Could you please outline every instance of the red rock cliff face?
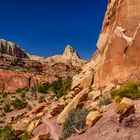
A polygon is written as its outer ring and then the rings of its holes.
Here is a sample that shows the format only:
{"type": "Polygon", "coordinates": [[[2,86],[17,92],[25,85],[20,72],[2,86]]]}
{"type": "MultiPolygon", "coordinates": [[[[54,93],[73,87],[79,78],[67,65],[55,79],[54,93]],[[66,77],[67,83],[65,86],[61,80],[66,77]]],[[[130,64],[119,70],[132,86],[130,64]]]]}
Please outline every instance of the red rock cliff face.
{"type": "Polygon", "coordinates": [[[140,0],[109,0],[108,6],[100,36],[97,45],[98,50],[97,51],[95,56],[93,56],[92,61],[98,61],[98,65],[96,66],[95,83],[99,86],[103,86],[109,83],[110,82],[118,83],[122,83],[127,81],[140,80],[140,0]]]}

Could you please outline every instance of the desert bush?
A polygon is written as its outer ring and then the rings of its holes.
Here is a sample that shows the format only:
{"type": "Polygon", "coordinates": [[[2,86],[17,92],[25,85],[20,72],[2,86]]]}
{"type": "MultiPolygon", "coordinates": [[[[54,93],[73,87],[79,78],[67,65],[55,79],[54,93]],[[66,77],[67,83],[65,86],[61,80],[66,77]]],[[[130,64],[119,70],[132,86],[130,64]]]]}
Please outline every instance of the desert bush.
{"type": "Polygon", "coordinates": [[[59,78],[55,81],[54,81],[51,83],[45,82],[47,83],[39,84],[37,86],[37,90],[39,93],[43,93],[44,94],[48,93],[49,89],[50,90],[54,92],[54,96],[56,96],[58,98],[63,97],[61,96],[66,95],[69,90],[70,90],[72,81],[70,78],[68,78],[64,80],[61,79],[63,78],[57,77],[59,78]]]}
{"type": "Polygon", "coordinates": [[[58,78],[58,80],[53,82],[51,85],[51,88],[53,92],[54,92],[56,97],[59,98],[63,96],[64,95],[66,95],[69,90],[70,90],[72,81],[70,78],[66,78],[68,79],[63,80],[60,78],[58,78]]]}
{"type": "Polygon", "coordinates": [[[62,140],[64,140],[69,137],[74,133],[76,132],[75,127],[77,130],[81,130],[86,128],[86,123],[85,125],[86,117],[88,114],[90,112],[85,109],[74,109],[72,110],[68,113],[68,116],[65,121],[62,127],[62,134],[60,138],[62,140]]]}
{"type": "Polygon", "coordinates": [[[29,87],[23,87],[25,88],[20,88],[16,90],[16,93],[28,92],[29,91],[29,87]]]}
{"type": "Polygon", "coordinates": [[[105,106],[111,103],[112,102],[111,97],[110,99],[107,95],[106,97],[101,97],[99,100],[99,105],[104,106],[105,106]]]}
{"type": "Polygon", "coordinates": [[[39,93],[41,93],[46,94],[50,87],[50,83],[48,82],[38,85],[37,89],[39,93]]]}
{"type": "Polygon", "coordinates": [[[44,96],[39,96],[38,101],[40,103],[45,102],[46,101],[44,96]]]}
{"type": "Polygon", "coordinates": [[[14,131],[10,125],[6,125],[3,129],[0,129],[0,140],[17,140],[16,135],[15,137],[15,132],[14,131]]]}
{"type": "Polygon", "coordinates": [[[125,97],[129,98],[134,99],[140,98],[140,82],[131,82],[123,85],[118,89],[114,89],[111,91],[111,95],[115,101],[119,102],[119,100],[120,102],[122,98],[125,97]]]}
{"type": "Polygon", "coordinates": [[[10,107],[11,109],[10,105],[11,106],[9,102],[5,102],[3,106],[4,113],[5,112],[10,112],[10,107]]]}
{"type": "Polygon", "coordinates": [[[27,107],[28,103],[24,100],[22,100],[17,98],[13,101],[11,102],[13,103],[11,103],[15,109],[22,109],[26,107],[27,107]]]}
{"type": "Polygon", "coordinates": [[[24,133],[19,136],[18,140],[29,140],[30,138],[30,136],[28,132],[26,130],[24,133]]]}

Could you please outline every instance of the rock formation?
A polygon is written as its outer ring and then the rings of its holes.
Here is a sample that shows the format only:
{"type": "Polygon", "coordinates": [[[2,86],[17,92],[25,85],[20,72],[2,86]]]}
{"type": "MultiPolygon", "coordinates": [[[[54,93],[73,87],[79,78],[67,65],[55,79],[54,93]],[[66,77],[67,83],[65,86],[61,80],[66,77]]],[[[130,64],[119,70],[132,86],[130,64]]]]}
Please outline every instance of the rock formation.
{"type": "Polygon", "coordinates": [[[92,65],[92,66],[95,70],[96,71],[95,78],[96,85],[100,86],[104,86],[110,82],[119,83],[123,83],[127,81],[139,80],[140,78],[139,71],[140,73],[140,67],[139,69],[140,63],[140,45],[139,41],[140,35],[140,1],[138,0],[109,0],[107,10],[103,24],[100,36],[97,44],[97,48],[98,48],[96,52],[92,58],[92,62],[91,63],[87,65],[92,65]]]}
{"type": "Polygon", "coordinates": [[[0,40],[0,91],[3,92],[14,92],[17,88],[21,88],[27,86],[31,86],[36,83],[41,83],[46,81],[50,82],[56,79],[55,75],[59,75],[63,77],[68,77],[66,76],[72,77],[80,71],[82,66],[87,62],[85,61],[80,59],[78,55],[74,49],[70,46],[68,45],[65,50],[63,55],[51,56],[53,57],[46,58],[35,56],[30,55],[27,53],[17,45],[13,43],[4,40],[0,40]]]}
{"type": "Polygon", "coordinates": [[[8,55],[20,58],[28,58],[29,57],[27,53],[17,45],[14,43],[6,41],[2,39],[0,41],[0,54],[8,54],[8,55]]]}

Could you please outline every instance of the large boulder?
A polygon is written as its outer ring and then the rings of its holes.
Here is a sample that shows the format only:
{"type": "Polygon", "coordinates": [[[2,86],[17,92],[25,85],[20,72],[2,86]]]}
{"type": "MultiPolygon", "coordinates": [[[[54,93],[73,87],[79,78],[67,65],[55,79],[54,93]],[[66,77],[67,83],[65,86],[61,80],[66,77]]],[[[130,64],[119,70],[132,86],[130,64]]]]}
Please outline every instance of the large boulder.
{"type": "Polygon", "coordinates": [[[61,104],[57,103],[58,104],[55,104],[50,108],[48,114],[49,112],[49,118],[54,117],[60,114],[63,110],[65,106],[65,104],[61,104]]]}
{"type": "Polygon", "coordinates": [[[101,91],[91,91],[88,95],[88,99],[90,100],[94,100],[98,99],[101,95],[101,91]]]}
{"type": "Polygon", "coordinates": [[[30,116],[31,115],[40,113],[47,105],[48,104],[45,103],[41,104],[37,106],[27,113],[26,116],[30,116]]]}
{"type": "Polygon", "coordinates": [[[71,90],[75,89],[76,87],[80,86],[80,88],[85,88],[91,86],[91,85],[93,81],[93,71],[89,70],[90,71],[82,72],[78,75],[75,75],[73,78],[73,80],[71,90]]]}
{"type": "Polygon", "coordinates": [[[59,124],[63,124],[65,120],[68,115],[69,111],[76,108],[80,102],[85,101],[87,98],[89,90],[89,88],[86,88],[84,89],[72,99],[72,100],[64,109],[58,117],[57,121],[59,124]]]}
{"type": "Polygon", "coordinates": [[[41,122],[40,118],[39,120],[35,120],[30,122],[29,126],[27,128],[27,132],[31,133],[41,122]]]}
{"type": "Polygon", "coordinates": [[[34,138],[31,139],[34,140],[48,140],[50,137],[50,133],[48,128],[45,124],[44,126],[42,125],[44,127],[41,127],[41,125],[37,127],[34,132],[35,136],[34,134],[34,138]],[[40,127],[40,128],[39,129],[39,127],[40,127]]]}
{"type": "Polygon", "coordinates": [[[12,125],[13,128],[15,132],[16,136],[18,136],[22,134],[26,129],[28,124],[24,122],[17,122],[17,123],[12,125]]]}
{"type": "Polygon", "coordinates": [[[125,114],[127,111],[134,107],[134,104],[132,100],[128,98],[124,97],[120,103],[116,106],[115,111],[117,113],[121,115],[125,114]]]}
{"type": "Polygon", "coordinates": [[[87,116],[86,121],[86,125],[90,127],[91,127],[103,116],[97,111],[94,111],[90,112],[87,116]]]}

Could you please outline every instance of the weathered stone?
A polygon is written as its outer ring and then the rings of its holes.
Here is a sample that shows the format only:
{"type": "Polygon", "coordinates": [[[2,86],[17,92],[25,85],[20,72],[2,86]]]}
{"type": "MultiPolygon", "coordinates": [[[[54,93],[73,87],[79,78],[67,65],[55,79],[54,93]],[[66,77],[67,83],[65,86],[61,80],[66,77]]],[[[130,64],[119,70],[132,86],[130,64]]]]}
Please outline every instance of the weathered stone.
{"type": "Polygon", "coordinates": [[[25,115],[28,116],[29,116],[33,114],[38,114],[39,113],[45,108],[46,104],[42,103],[44,104],[41,104],[34,108],[25,115]]]}
{"type": "Polygon", "coordinates": [[[117,113],[121,115],[125,114],[128,110],[134,107],[134,104],[132,100],[128,98],[124,97],[120,103],[120,104],[116,106],[115,111],[117,113]]]}
{"type": "Polygon", "coordinates": [[[103,93],[109,92],[116,86],[114,84],[110,83],[110,85],[109,83],[103,91],[103,93]]]}
{"type": "Polygon", "coordinates": [[[140,64],[139,58],[140,50],[140,45],[139,41],[140,35],[140,22],[139,24],[140,18],[140,1],[138,0],[133,1],[131,0],[121,0],[123,1],[115,0],[110,0],[108,4],[107,9],[102,28],[101,33],[98,40],[97,47],[98,49],[94,55],[92,59],[93,68],[94,68],[96,72],[95,75],[95,83],[97,87],[105,87],[111,82],[115,84],[121,84],[130,81],[138,81],[140,78],[140,74],[139,76],[140,70],[139,66],[140,64]],[[98,64],[96,65],[93,64],[98,64]]]}
{"type": "Polygon", "coordinates": [[[35,120],[31,122],[30,123],[28,127],[27,128],[27,132],[31,133],[41,122],[40,118],[39,120],[35,120]]]}
{"type": "Polygon", "coordinates": [[[34,140],[49,140],[50,136],[50,132],[49,132],[48,128],[44,128],[45,130],[46,131],[42,130],[44,132],[40,132],[33,138],[31,139],[34,140]]]}
{"type": "Polygon", "coordinates": [[[65,104],[61,104],[57,103],[59,104],[55,104],[50,108],[49,112],[50,116],[54,117],[60,114],[63,110],[65,106],[65,104]]]}
{"type": "Polygon", "coordinates": [[[88,93],[88,99],[90,100],[94,100],[98,99],[101,95],[101,91],[90,91],[92,92],[88,93]]]}
{"type": "Polygon", "coordinates": [[[58,117],[57,121],[59,124],[63,124],[67,116],[69,111],[76,108],[79,103],[86,100],[88,95],[89,89],[90,88],[86,88],[84,89],[72,99],[72,100],[64,109],[58,117]]]}
{"type": "Polygon", "coordinates": [[[88,74],[90,75],[85,76],[83,80],[81,81],[80,86],[81,88],[85,88],[91,86],[91,85],[93,81],[93,74],[88,74]]]}
{"type": "Polygon", "coordinates": [[[101,107],[99,104],[99,101],[94,101],[96,102],[93,102],[88,106],[87,107],[88,110],[93,111],[97,111],[102,112],[101,107]]]}
{"type": "Polygon", "coordinates": [[[2,39],[0,41],[0,53],[3,54],[7,54],[15,57],[24,58],[28,58],[29,56],[26,52],[17,45],[14,43],[6,41],[2,39]]]}
{"type": "Polygon", "coordinates": [[[17,123],[12,125],[13,128],[17,137],[18,136],[20,135],[25,131],[28,124],[23,122],[17,122],[17,123]]]}
{"type": "Polygon", "coordinates": [[[93,71],[89,70],[85,72],[81,72],[79,75],[75,75],[73,78],[71,89],[72,90],[78,87],[79,86],[81,87],[79,88],[83,88],[82,89],[87,87],[91,86],[91,85],[93,81],[93,71]]]}
{"type": "Polygon", "coordinates": [[[91,127],[103,116],[97,111],[93,111],[91,112],[87,115],[86,122],[87,126],[91,127]]]}

